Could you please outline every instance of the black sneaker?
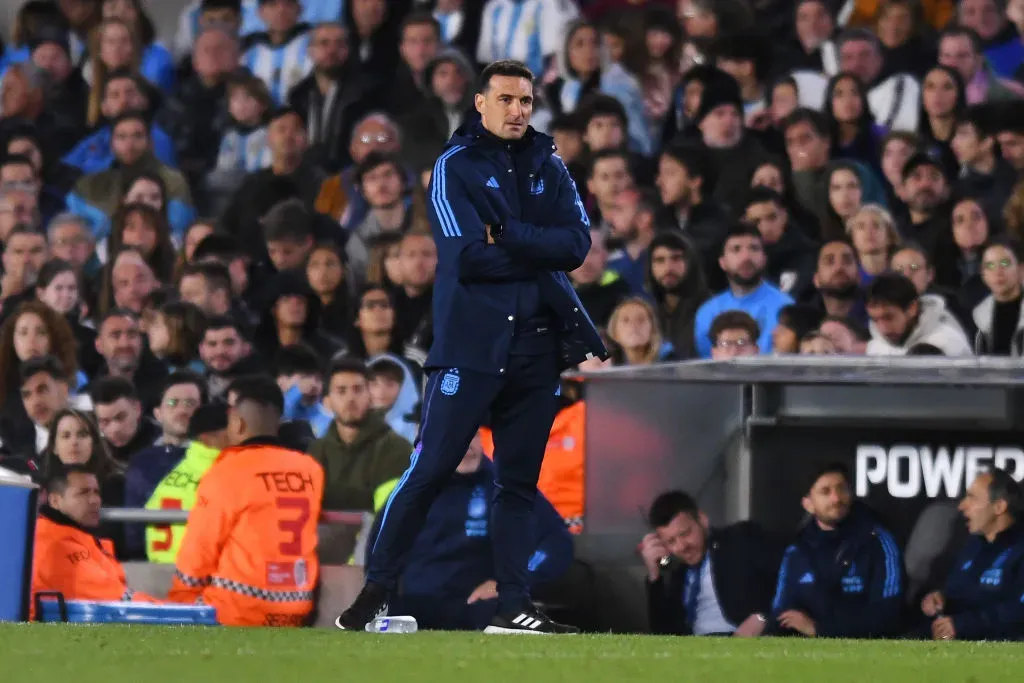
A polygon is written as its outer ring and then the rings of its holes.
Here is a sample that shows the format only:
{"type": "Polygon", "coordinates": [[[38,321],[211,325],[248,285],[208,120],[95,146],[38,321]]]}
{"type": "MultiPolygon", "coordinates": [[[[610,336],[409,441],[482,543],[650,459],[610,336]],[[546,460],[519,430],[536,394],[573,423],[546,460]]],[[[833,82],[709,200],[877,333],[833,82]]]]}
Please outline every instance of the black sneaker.
{"type": "Polygon", "coordinates": [[[533,635],[576,634],[580,632],[578,628],[573,626],[560,624],[552,620],[537,608],[532,606],[524,610],[496,616],[484,630],[484,634],[529,634],[533,635]]]}
{"type": "Polygon", "coordinates": [[[388,615],[387,591],[383,586],[373,583],[367,583],[349,608],[335,619],[335,626],[341,630],[364,631],[366,625],[378,617],[388,615]]]}

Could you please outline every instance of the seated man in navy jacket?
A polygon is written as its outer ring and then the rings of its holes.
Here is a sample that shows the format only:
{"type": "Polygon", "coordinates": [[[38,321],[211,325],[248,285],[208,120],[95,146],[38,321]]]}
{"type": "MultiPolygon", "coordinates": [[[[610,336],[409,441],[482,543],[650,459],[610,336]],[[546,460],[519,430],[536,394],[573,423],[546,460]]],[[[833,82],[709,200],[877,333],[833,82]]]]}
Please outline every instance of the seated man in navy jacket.
{"type": "Polygon", "coordinates": [[[759,636],[766,624],[783,547],[753,522],[743,522],[720,528],[712,528],[705,513],[700,510],[692,497],[681,491],[670,491],[657,496],[649,511],[649,524],[655,530],[644,537],[640,549],[647,571],[648,608],[651,632],[662,634],[759,636]]]}
{"type": "MultiPolygon", "coordinates": [[[[498,607],[490,531],[491,504],[494,494],[494,465],[483,453],[479,435],[474,438],[451,480],[442,490],[431,506],[424,526],[409,554],[408,563],[401,576],[398,598],[389,606],[389,613],[416,616],[419,628],[453,630],[481,630],[492,620],[498,607]]],[[[533,586],[561,578],[573,560],[572,538],[562,518],[544,496],[537,493],[533,518],[536,549],[530,559],[529,574],[533,586]]]]}
{"type": "Polygon", "coordinates": [[[867,638],[892,635],[898,631],[903,607],[904,581],[902,555],[894,539],[865,504],[852,501],[849,473],[844,465],[837,463],[826,466],[816,474],[802,500],[803,508],[812,517],[799,533],[796,542],[787,549],[780,569],[777,589],[767,634],[800,634],[808,637],[867,638]]]}
{"type": "Polygon", "coordinates": [[[1018,640],[1024,638],[1024,530],[1017,520],[1024,510],[1024,495],[1019,484],[1005,470],[994,470],[977,475],[959,506],[966,519],[968,529],[972,536],[954,564],[943,590],[930,593],[924,597],[920,608],[929,622],[919,635],[937,640],[1018,640]]]}

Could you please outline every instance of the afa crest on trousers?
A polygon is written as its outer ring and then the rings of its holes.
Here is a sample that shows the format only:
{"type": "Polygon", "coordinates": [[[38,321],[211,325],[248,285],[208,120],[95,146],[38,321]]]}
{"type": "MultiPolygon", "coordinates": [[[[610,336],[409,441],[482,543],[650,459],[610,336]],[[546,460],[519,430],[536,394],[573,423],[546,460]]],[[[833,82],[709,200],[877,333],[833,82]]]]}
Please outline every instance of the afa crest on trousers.
{"type": "Polygon", "coordinates": [[[440,391],[447,396],[451,396],[457,393],[459,387],[460,379],[457,370],[448,370],[442,378],[440,386],[440,391]]]}

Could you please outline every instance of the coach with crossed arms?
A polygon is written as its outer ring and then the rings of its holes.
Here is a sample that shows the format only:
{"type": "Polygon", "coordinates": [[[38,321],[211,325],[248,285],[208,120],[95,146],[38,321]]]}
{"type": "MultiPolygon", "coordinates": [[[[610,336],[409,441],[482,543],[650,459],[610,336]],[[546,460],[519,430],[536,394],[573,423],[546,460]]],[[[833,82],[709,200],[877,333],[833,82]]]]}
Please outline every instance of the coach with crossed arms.
{"type": "Polygon", "coordinates": [[[426,364],[429,375],[424,395],[421,433],[409,466],[381,514],[383,518],[367,564],[367,583],[351,607],[335,620],[341,630],[360,630],[384,610],[433,500],[452,475],[483,420],[488,416],[495,440],[495,494],[491,519],[498,612],[485,633],[575,633],[576,628],[555,623],[536,609],[530,600],[528,563],[535,548],[531,521],[536,485],[549,432],[558,406],[559,372],[590,357],[608,355],[597,331],[564,273],[580,267],[590,247],[589,220],[575,186],[549,137],[529,127],[534,101],[534,75],[519,61],[497,61],[484,69],[474,104],[478,113],[454,134],[434,166],[429,192],[429,216],[439,254],[432,313],[436,333],[426,364]]]}

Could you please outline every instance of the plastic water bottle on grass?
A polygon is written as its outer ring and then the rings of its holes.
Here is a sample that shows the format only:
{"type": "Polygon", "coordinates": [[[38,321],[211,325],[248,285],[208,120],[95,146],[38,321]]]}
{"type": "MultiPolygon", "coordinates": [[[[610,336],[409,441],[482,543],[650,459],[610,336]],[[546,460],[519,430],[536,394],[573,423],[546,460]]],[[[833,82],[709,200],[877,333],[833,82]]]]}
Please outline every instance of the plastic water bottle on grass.
{"type": "Polygon", "coordinates": [[[417,620],[411,616],[393,616],[391,617],[384,616],[375,618],[373,621],[366,623],[365,629],[367,632],[380,633],[394,633],[399,634],[416,633],[418,629],[417,620]]]}

